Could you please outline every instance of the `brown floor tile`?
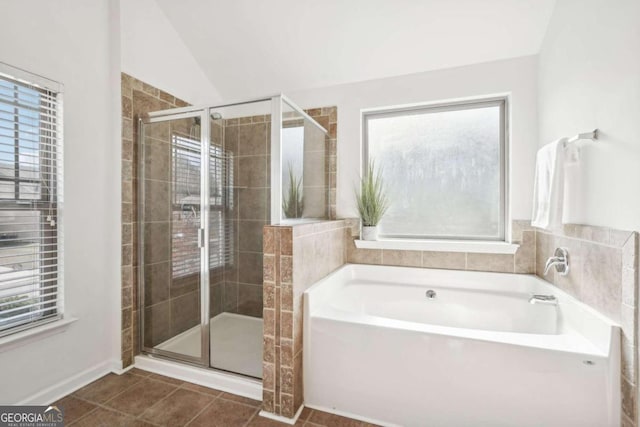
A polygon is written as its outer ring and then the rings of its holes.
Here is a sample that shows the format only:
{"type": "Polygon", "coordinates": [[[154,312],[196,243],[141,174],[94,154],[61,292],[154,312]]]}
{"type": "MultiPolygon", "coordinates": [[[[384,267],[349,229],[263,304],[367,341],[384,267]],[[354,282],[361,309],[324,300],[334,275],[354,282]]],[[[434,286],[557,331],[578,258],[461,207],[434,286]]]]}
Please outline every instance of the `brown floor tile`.
{"type": "Polygon", "coordinates": [[[106,402],[106,406],[113,408],[121,412],[137,416],[141,414],[147,409],[166,397],[178,388],[173,385],[158,381],[154,381],[149,379],[144,379],[127,390],[106,402]]]}
{"type": "Polygon", "coordinates": [[[142,378],[132,374],[126,373],[122,375],[108,374],[101,378],[73,393],[73,395],[92,402],[103,403],[135,384],[141,381],[142,378]]]}
{"type": "Polygon", "coordinates": [[[151,372],[148,376],[149,379],[151,379],[175,385],[181,385],[185,383],[184,381],[177,379],[157,374],[151,372]]]}
{"type": "Polygon", "coordinates": [[[222,391],[215,389],[191,383],[185,382],[181,387],[181,388],[206,394],[208,394],[212,396],[218,396],[222,394],[222,391]]]}
{"type": "Polygon", "coordinates": [[[104,408],[100,407],[82,418],[78,422],[71,424],[74,427],[139,427],[152,426],[152,425],[137,419],[131,416],[104,408]]]}
{"type": "Polygon", "coordinates": [[[98,407],[95,404],[79,399],[73,396],[69,395],[58,401],[51,404],[56,406],[62,410],[64,415],[64,420],[66,424],[74,422],[93,410],[98,407]]]}
{"type": "Polygon", "coordinates": [[[259,409],[235,402],[218,398],[202,413],[194,420],[189,425],[189,427],[243,427],[259,409]]]}
{"type": "Polygon", "coordinates": [[[141,418],[158,425],[175,426],[183,426],[195,417],[201,411],[215,399],[215,397],[193,391],[182,389],[178,389],[177,391],[148,409],[143,413],[141,418]]]}
{"type": "Polygon", "coordinates": [[[223,392],[221,396],[219,396],[223,399],[224,399],[253,406],[255,407],[259,407],[261,406],[261,402],[259,401],[229,393],[223,392]]]}
{"type": "Polygon", "coordinates": [[[266,418],[256,414],[252,420],[245,427],[282,427],[287,426],[287,424],[266,418]]]}
{"type": "Polygon", "coordinates": [[[136,368],[133,368],[126,372],[136,375],[146,377],[150,376],[153,373],[136,368]]]}
{"type": "Polygon", "coordinates": [[[312,409],[309,408],[305,406],[302,411],[301,416],[300,414],[299,420],[308,420],[309,416],[311,415],[312,409]]]}

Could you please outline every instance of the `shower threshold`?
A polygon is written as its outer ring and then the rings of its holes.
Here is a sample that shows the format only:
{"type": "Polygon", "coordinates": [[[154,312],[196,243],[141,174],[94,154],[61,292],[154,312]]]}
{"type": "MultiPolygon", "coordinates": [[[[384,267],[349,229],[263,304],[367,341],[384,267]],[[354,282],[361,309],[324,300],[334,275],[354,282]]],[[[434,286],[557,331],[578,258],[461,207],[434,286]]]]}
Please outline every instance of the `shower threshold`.
{"type": "MultiPolygon", "coordinates": [[[[223,312],[210,319],[210,367],[262,379],[262,348],[263,320],[259,318],[227,312],[223,312]]],[[[155,348],[195,357],[199,357],[201,341],[200,325],[197,325],[156,346],[155,348]]]]}

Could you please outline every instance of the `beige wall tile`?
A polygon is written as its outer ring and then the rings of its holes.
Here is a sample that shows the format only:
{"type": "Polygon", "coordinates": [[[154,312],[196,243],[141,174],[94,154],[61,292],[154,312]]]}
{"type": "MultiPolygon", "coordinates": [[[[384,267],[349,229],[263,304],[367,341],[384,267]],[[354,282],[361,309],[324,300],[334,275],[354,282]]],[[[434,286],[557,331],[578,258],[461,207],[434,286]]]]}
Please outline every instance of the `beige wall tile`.
{"type": "Polygon", "coordinates": [[[390,250],[383,250],[381,263],[385,265],[400,266],[418,267],[422,266],[422,251],[412,251],[390,250]]]}
{"type": "Polygon", "coordinates": [[[497,254],[475,253],[467,253],[467,270],[514,273],[514,256],[507,254],[497,254]]]}
{"type": "MultiPolygon", "coordinates": [[[[553,237],[551,246],[553,249],[563,247],[567,249],[569,254],[569,273],[564,277],[553,267],[548,275],[551,282],[578,299],[582,299],[582,292],[584,276],[584,253],[585,243],[579,240],[565,237],[553,237]]],[[[542,261],[547,262],[546,258],[542,261]]]]}
{"type": "Polygon", "coordinates": [[[550,281],[553,281],[553,271],[550,271],[545,277],[544,272],[545,264],[548,258],[552,256],[555,248],[552,248],[553,244],[553,237],[549,234],[540,232],[536,232],[536,275],[544,278],[550,281]]]}
{"type": "Polygon", "coordinates": [[[382,250],[374,249],[360,249],[356,248],[354,241],[350,240],[347,244],[347,262],[351,263],[366,264],[375,264],[379,265],[382,264],[382,250]]]}
{"type": "Polygon", "coordinates": [[[623,266],[622,272],[621,285],[622,303],[631,306],[637,306],[638,296],[638,284],[637,280],[638,278],[637,271],[623,266]]]}
{"type": "Polygon", "coordinates": [[[529,230],[520,231],[520,245],[515,254],[515,273],[523,273],[528,274],[535,273],[535,231],[529,230]]]}
{"type": "Polygon", "coordinates": [[[621,356],[622,360],[621,367],[622,371],[621,373],[623,377],[630,381],[635,381],[637,369],[637,358],[634,356],[637,352],[636,348],[627,340],[623,338],[621,345],[621,356]]]}
{"type": "Polygon", "coordinates": [[[584,276],[582,290],[582,297],[583,301],[611,318],[615,321],[620,321],[621,287],[621,275],[622,269],[621,250],[597,244],[584,245],[584,276]]]}
{"type": "Polygon", "coordinates": [[[426,268],[447,269],[455,269],[464,270],[466,267],[466,254],[459,252],[445,252],[423,251],[422,256],[422,266],[426,268]]]}
{"type": "Polygon", "coordinates": [[[622,247],[622,254],[623,266],[627,268],[634,269],[638,269],[638,233],[634,232],[625,243],[622,247]]]}

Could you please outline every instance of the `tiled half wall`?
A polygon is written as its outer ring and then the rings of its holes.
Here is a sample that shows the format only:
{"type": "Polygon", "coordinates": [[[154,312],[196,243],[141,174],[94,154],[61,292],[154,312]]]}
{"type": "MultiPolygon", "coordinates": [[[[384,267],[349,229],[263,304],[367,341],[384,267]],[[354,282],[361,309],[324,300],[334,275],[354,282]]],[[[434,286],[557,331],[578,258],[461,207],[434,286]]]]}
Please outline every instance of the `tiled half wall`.
{"type": "Polygon", "coordinates": [[[347,232],[346,221],[337,220],[288,226],[265,226],[264,231],[264,304],[263,370],[263,410],[291,419],[303,403],[302,363],[303,349],[302,351],[303,294],[313,283],[344,264],[346,260],[345,239],[347,232]]]}

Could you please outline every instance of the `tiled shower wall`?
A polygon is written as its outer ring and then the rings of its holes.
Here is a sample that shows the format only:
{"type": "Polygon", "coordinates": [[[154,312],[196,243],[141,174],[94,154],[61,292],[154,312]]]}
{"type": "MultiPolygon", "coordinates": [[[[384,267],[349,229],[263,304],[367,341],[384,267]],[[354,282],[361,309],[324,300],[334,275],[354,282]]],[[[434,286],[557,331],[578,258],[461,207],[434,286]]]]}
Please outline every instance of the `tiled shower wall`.
{"type": "Polygon", "coordinates": [[[258,317],[262,317],[262,228],[270,221],[270,141],[271,131],[270,116],[260,115],[224,120],[224,129],[225,151],[233,157],[233,179],[234,193],[233,204],[234,210],[233,215],[228,217],[236,240],[233,252],[233,266],[225,270],[222,286],[223,310],[258,317]]]}
{"type": "Polygon", "coordinates": [[[264,302],[263,371],[263,409],[267,412],[290,418],[294,416],[303,403],[302,358],[303,293],[315,282],[345,263],[345,246],[346,222],[339,220],[302,224],[291,226],[268,226],[264,228],[264,302]]]}
{"type": "Polygon", "coordinates": [[[140,116],[152,111],[188,106],[187,103],[161,90],[134,78],[122,72],[121,77],[122,105],[122,259],[122,278],[121,282],[122,290],[122,358],[123,368],[131,365],[135,354],[139,354],[138,327],[138,288],[137,274],[138,268],[137,245],[138,239],[137,206],[138,199],[137,188],[137,164],[138,160],[137,143],[137,121],[140,116]]]}

